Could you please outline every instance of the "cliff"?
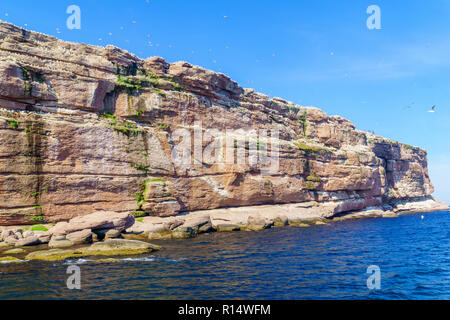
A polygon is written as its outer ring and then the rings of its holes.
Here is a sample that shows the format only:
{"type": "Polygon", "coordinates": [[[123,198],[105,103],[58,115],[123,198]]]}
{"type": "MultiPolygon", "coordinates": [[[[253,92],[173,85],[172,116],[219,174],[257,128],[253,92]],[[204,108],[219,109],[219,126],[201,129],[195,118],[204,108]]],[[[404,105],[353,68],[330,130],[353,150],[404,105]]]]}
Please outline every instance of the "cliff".
{"type": "Polygon", "coordinates": [[[419,204],[414,210],[441,210],[448,207],[432,198],[433,188],[428,175],[426,151],[357,130],[351,122],[338,116],[330,116],[316,108],[299,106],[279,98],[273,98],[242,87],[228,77],[184,62],[168,63],[158,56],[142,60],[132,54],[112,46],[101,47],[65,42],[43,34],[28,31],[7,23],[0,23],[0,225],[34,224],[44,222],[56,222],[98,211],[134,212],[136,216],[177,216],[182,212],[273,204],[303,204],[319,208],[322,218],[330,218],[373,207],[389,210],[408,203],[419,204]],[[227,157],[242,146],[248,161],[219,161],[216,153],[214,162],[202,157],[210,144],[220,143],[227,157]],[[180,163],[173,156],[180,140],[180,132],[200,136],[201,145],[188,141],[189,153],[183,157],[192,161],[180,163]],[[252,161],[252,144],[257,143],[255,155],[274,150],[275,141],[278,148],[275,171],[267,172],[261,162],[252,161]],[[253,130],[271,132],[270,137],[258,136],[256,142],[244,138],[253,130]],[[224,144],[232,130],[233,145],[224,144]],[[428,203],[423,209],[419,203],[428,203]]]}

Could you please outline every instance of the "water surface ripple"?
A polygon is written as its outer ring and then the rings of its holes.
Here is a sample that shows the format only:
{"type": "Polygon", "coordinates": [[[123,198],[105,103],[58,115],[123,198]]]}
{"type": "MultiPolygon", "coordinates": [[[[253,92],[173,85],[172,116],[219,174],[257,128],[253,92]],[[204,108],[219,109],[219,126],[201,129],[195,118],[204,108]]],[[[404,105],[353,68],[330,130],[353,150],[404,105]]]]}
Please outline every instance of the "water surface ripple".
{"type": "Polygon", "coordinates": [[[214,233],[187,240],[153,241],[165,248],[159,252],[137,257],[121,258],[120,262],[96,264],[88,259],[77,259],[58,262],[33,262],[0,264],[0,299],[450,299],[450,212],[425,214],[421,220],[421,214],[407,215],[392,219],[378,218],[336,222],[323,226],[314,226],[309,228],[287,227],[251,232],[214,233]],[[82,290],[69,290],[66,286],[67,277],[66,270],[69,264],[77,264],[81,267],[82,290]],[[370,265],[378,265],[381,269],[381,290],[370,291],[365,284],[369,275],[365,272],[370,265]]]}

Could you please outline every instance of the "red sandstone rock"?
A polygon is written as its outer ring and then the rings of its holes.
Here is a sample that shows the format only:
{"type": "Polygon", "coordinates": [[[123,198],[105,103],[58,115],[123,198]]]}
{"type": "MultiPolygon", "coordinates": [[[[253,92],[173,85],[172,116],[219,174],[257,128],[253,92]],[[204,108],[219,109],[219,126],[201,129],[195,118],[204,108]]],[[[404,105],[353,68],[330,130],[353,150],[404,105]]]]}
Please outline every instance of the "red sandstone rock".
{"type": "MultiPolygon", "coordinates": [[[[158,216],[177,216],[180,212],[266,204],[303,203],[305,215],[330,217],[344,212],[401,201],[428,199],[434,190],[429,178],[426,151],[357,130],[351,122],[338,116],[329,116],[320,109],[295,105],[280,98],[272,98],[249,89],[244,89],[225,75],[183,62],[168,63],[158,56],[144,60],[111,45],[105,48],[66,42],[41,34],[24,30],[8,23],[0,22],[0,179],[0,225],[35,224],[40,221],[49,222],[71,221],[57,224],[51,234],[65,234],[86,229],[112,228],[123,231],[135,221],[123,212],[141,211],[158,216]],[[202,120],[203,129],[216,129],[215,139],[223,138],[227,129],[260,129],[279,130],[280,146],[279,169],[275,175],[260,174],[260,167],[248,164],[210,164],[199,158],[188,168],[178,165],[171,156],[175,144],[172,133],[180,127],[194,132],[196,121],[202,120]],[[114,117],[98,116],[99,111],[113,113],[114,117]],[[139,86],[124,87],[124,79],[139,86]],[[97,210],[101,212],[84,218],[97,210]]],[[[7,237],[10,241],[17,241],[21,236],[14,234],[7,237]]],[[[222,220],[212,218],[212,226],[222,220]]],[[[203,142],[202,152],[209,143],[203,142]]]]}
{"type": "Polygon", "coordinates": [[[92,241],[92,233],[91,229],[86,229],[79,231],[70,233],[66,235],[66,239],[74,243],[74,244],[78,244],[91,243],[92,241]]]}
{"type": "Polygon", "coordinates": [[[74,218],[67,222],[62,222],[58,223],[52,228],[48,232],[54,235],[68,235],[70,240],[70,234],[72,234],[76,240],[80,236],[82,237],[92,230],[113,229],[118,231],[122,231],[128,228],[134,224],[134,217],[128,213],[110,211],[112,212],[99,211],[91,214],[74,218]]]}

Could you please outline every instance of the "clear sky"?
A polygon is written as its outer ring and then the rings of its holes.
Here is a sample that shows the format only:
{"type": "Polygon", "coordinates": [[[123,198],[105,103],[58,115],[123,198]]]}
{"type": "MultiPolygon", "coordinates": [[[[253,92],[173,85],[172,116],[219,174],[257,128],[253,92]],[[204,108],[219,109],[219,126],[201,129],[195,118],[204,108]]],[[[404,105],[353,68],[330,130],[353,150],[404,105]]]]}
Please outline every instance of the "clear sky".
{"type": "Polygon", "coordinates": [[[340,115],[352,121],[361,130],[373,130],[377,134],[426,149],[429,154],[429,167],[437,198],[450,203],[450,67],[450,1],[444,0],[347,0],[343,1],[327,0],[190,0],[136,0],[124,1],[52,0],[44,1],[0,0],[0,19],[65,40],[105,46],[109,43],[125,49],[143,58],[158,55],[170,62],[182,60],[227,74],[244,87],[250,87],[268,95],[282,97],[304,106],[317,106],[331,115],[340,115]],[[69,30],[66,26],[67,15],[66,10],[69,5],[78,5],[81,10],[81,30],[69,30]],[[368,5],[378,5],[381,10],[381,30],[369,30],[365,22],[369,16],[366,12],[368,5]],[[435,114],[428,112],[432,105],[437,105],[435,114]]]}

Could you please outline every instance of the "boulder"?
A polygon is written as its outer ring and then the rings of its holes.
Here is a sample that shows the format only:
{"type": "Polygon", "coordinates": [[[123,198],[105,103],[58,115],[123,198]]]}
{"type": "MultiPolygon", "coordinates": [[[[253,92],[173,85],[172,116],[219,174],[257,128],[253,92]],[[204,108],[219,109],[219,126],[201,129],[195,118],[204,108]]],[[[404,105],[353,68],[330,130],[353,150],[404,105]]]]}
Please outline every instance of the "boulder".
{"type": "Polygon", "coordinates": [[[12,244],[4,242],[0,242],[0,249],[3,248],[11,247],[12,245],[12,244]]]}
{"type": "Polygon", "coordinates": [[[225,223],[220,223],[215,225],[215,230],[217,230],[219,232],[239,231],[241,228],[241,226],[235,224],[225,223]]]}
{"type": "Polygon", "coordinates": [[[192,238],[196,236],[197,234],[197,229],[187,226],[181,226],[172,231],[172,238],[175,239],[183,239],[192,238]]]}
{"type": "Polygon", "coordinates": [[[15,263],[23,262],[23,260],[21,260],[15,257],[7,256],[5,257],[0,257],[0,262],[4,262],[15,263]]]}
{"type": "Polygon", "coordinates": [[[137,254],[155,251],[160,249],[162,247],[155,245],[146,242],[134,240],[118,239],[108,239],[103,242],[99,242],[91,245],[91,246],[84,249],[83,252],[98,255],[114,255],[133,254],[137,254]]]}
{"type": "Polygon", "coordinates": [[[138,233],[122,233],[122,238],[130,240],[145,240],[150,239],[148,240],[153,240],[153,238],[149,237],[149,234],[151,233],[146,233],[140,232],[138,233]]]}
{"type": "Polygon", "coordinates": [[[10,244],[14,244],[19,240],[15,234],[14,235],[7,237],[4,241],[5,243],[10,244]]]}
{"type": "Polygon", "coordinates": [[[41,236],[40,235],[39,240],[41,244],[49,243],[49,242],[51,238],[51,236],[50,235],[44,235],[46,236],[41,236]]]}
{"type": "Polygon", "coordinates": [[[100,211],[88,215],[76,217],[67,222],[63,222],[57,223],[54,227],[49,230],[50,233],[56,235],[64,235],[82,230],[89,229],[93,231],[105,229],[114,229],[119,231],[123,231],[132,226],[135,221],[134,216],[128,213],[108,211],[100,211]]]}
{"type": "Polygon", "coordinates": [[[17,249],[13,249],[7,250],[1,253],[4,254],[19,254],[27,252],[25,250],[20,248],[15,248],[17,249]]]}
{"type": "Polygon", "coordinates": [[[13,230],[7,229],[8,230],[3,230],[1,234],[1,240],[3,241],[9,237],[14,236],[15,236],[15,234],[13,230]]]}
{"type": "Polygon", "coordinates": [[[115,229],[112,229],[108,230],[105,234],[105,239],[112,239],[121,238],[121,231],[115,229]]]}
{"type": "Polygon", "coordinates": [[[58,241],[62,240],[66,240],[66,236],[64,235],[54,235],[52,238],[53,240],[58,241]]]}
{"type": "Polygon", "coordinates": [[[110,239],[103,242],[98,242],[86,247],[75,249],[53,249],[33,252],[28,254],[25,259],[30,260],[39,260],[52,261],[63,260],[69,258],[76,258],[90,256],[107,256],[130,255],[134,255],[152,252],[160,249],[160,247],[149,243],[135,240],[115,239],[110,239]]]}
{"type": "Polygon", "coordinates": [[[53,227],[49,229],[49,233],[55,236],[64,235],[66,235],[72,228],[69,224],[68,222],[59,222],[53,227]]]}
{"type": "Polygon", "coordinates": [[[209,215],[202,215],[190,214],[192,215],[188,215],[185,217],[185,221],[182,227],[187,228],[192,228],[196,230],[196,232],[201,233],[200,230],[203,226],[208,225],[210,225],[202,229],[202,232],[206,232],[204,231],[212,229],[211,222],[209,215]]]}
{"type": "Polygon", "coordinates": [[[142,222],[136,223],[131,227],[126,230],[127,233],[136,234],[142,234],[157,233],[169,230],[171,224],[167,223],[173,219],[171,218],[149,217],[145,217],[142,222]]]}
{"type": "Polygon", "coordinates": [[[76,244],[71,241],[67,239],[56,238],[55,236],[53,237],[52,237],[48,244],[49,247],[52,248],[64,248],[73,246],[76,244]]]}
{"type": "Polygon", "coordinates": [[[289,223],[289,221],[287,217],[285,216],[279,216],[275,218],[274,217],[273,223],[274,227],[278,227],[287,226],[289,223]]]}
{"type": "Polygon", "coordinates": [[[213,232],[214,230],[213,226],[212,226],[211,222],[209,222],[203,225],[198,228],[198,234],[205,233],[213,232]]]}
{"type": "Polygon", "coordinates": [[[246,227],[248,224],[248,213],[244,211],[239,213],[239,211],[235,212],[229,209],[223,210],[217,210],[210,215],[211,222],[214,229],[218,231],[236,231],[246,227]]]}
{"type": "Polygon", "coordinates": [[[26,231],[23,233],[23,238],[25,238],[35,236],[35,233],[32,231],[28,231],[30,230],[26,231]]]}
{"type": "Polygon", "coordinates": [[[178,219],[173,220],[168,222],[167,223],[166,227],[171,230],[173,230],[180,226],[184,224],[184,220],[178,219]]]}
{"type": "Polygon", "coordinates": [[[86,229],[84,230],[83,230],[67,234],[65,238],[75,244],[81,244],[92,243],[92,232],[90,229],[86,229]]]}
{"type": "Polygon", "coordinates": [[[47,231],[33,231],[34,235],[39,236],[37,237],[50,236],[50,233],[47,231]]]}
{"type": "Polygon", "coordinates": [[[247,225],[245,228],[246,230],[255,231],[269,228],[273,226],[274,222],[268,219],[262,218],[264,217],[254,216],[249,216],[247,221],[247,225]]]}
{"type": "Polygon", "coordinates": [[[148,233],[147,238],[149,240],[163,240],[172,239],[172,234],[174,233],[170,230],[165,230],[167,231],[153,232],[148,233]]]}
{"type": "Polygon", "coordinates": [[[47,243],[50,241],[51,237],[50,233],[47,231],[34,231],[35,235],[39,238],[39,240],[42,244],[47,243]]]}
{"type": "Polygon", "coordinates": [[[120,238],[121,236],[121,231],[114,229],[103,229],[101,230],[97,230],[96,229],[95,234],[99,240],[107,239],[111,239],[120,238]]]}
{"type": "Polygon", "coordinates": [[[16,238],[17,239],[19,240],[24,238],[22,233],[21,230],[17,230],[19,231],[14,232],[14,234],[16,238]]]}
{"type": "Polygon", "coordinates": [[[21,239],[14,243],[16,247],[29,246],[36,245],[40,244],[39,238],[38,237],[33,235],[34,236],[31,236],[21,239]]]}

